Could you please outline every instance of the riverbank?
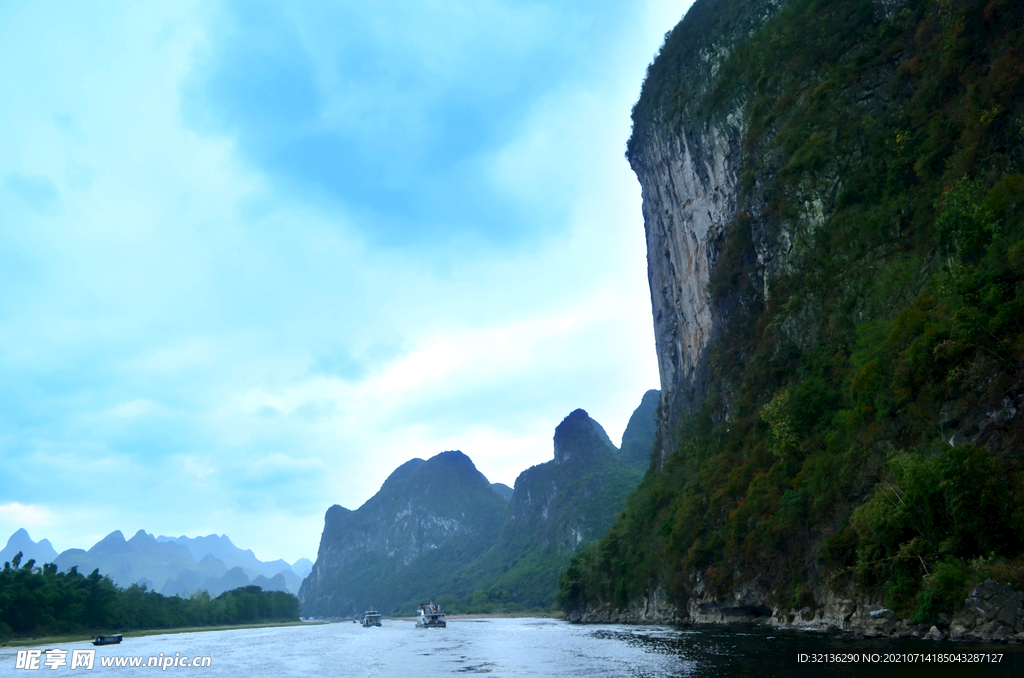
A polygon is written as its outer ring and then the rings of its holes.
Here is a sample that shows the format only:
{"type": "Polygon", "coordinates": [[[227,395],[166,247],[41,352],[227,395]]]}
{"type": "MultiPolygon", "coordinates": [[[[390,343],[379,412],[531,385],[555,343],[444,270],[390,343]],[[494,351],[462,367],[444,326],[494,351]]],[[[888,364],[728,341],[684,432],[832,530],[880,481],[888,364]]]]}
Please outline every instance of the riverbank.
{"type": "MultiPolygon", "coordinates": [[[[272,627],[280,627],[304,625],[317,625],[327,623],[318,621],[282,621],[278,622],[265,622],[246,624],[187,627],[164,629],[140,629],[122,633],[125,639],[158,635],[169,635],[186,633],[233,630],[272,627]]],[[[0,646],[19,647],[45,645],[93,640],[98,635],[111,635],[109,631],[97,632],[87,634],[83,633],[43,636],[28,638],[11,638],[0,646]]]]}
{"type": "MultiPolygon", "coordinates": [[[[561,611],[549,612],[525,611],[520,612],[498,613],[445,614],[447,620],[493,619],[498,618],[539,618],[561,620],[566,618],[565,613],[561,611]]],[[[399,616],[397,617],[386,617],[385,619],[393,620],[416,621],[417,617],[413,616],[399,616]]]]}

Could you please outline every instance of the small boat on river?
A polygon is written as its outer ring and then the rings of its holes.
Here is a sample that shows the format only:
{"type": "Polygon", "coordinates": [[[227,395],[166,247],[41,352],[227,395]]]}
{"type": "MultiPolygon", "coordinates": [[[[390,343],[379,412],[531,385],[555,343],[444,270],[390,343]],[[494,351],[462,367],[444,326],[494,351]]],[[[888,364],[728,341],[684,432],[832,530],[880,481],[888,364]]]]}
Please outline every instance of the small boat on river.
{"type": "Polygon", "coordinates": [[[117,634],[115,635],[108,635],[106,636],[100,635],[91,643],[95,646],[118,644],[122,642],[123,634],[117,634]]]}
{"type": "Polygon", "coordinates": [[[416,625],[417,628],[446,628],[446,621],[445,614],[441,608],[431,602],[418,605],[418,615],[416,625]]]}
{"type": "Polygon", "coordinates": [[[366,628],[374,626],[378,627],[382,626],[381,619],[381,614],[372,608],[364,613],[362,625],[366,628]]]}

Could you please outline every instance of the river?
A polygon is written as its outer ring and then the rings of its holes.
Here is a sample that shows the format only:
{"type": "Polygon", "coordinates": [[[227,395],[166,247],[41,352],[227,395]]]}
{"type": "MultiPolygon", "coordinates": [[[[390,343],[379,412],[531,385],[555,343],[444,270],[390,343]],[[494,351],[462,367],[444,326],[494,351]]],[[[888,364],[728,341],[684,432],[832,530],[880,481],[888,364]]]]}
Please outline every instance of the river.
{"type": "Polygon", "coordinates": [[[66,643],[54,647],[67,652],[63,664],[49,670],[42,655],[38,669],[17,670],[17,652],[34,648],[0,648],[0,676],[59,675],[146,676],[150,675],[258,678],[355,676],[361,678],[427,676],[564,677],[569,676],[632,678],[758,676],[895,676],[931,673],[974,676],[1024,676],[1024,647],[1014,645],[950,643],[914,640],[890,641],[835,637],[817,633],[716,626],[689,628],[662,626],[576,625],[550,619],[451,619],[446,629],[418,630],[410,620],[384,620],[382,627],[366,629],[351,623],[231,630],[126,638],[122,644],[95,648],[88,642],[66,643]],[[71,666],[75,650],[95,650],[92,669],[71,666]],[[138,656],[145,665],[152,656],[161,667],[102,666],[138,656]],[[209,666],[182,667],[168,658],[181,658],[209,657],[209,666]]]}

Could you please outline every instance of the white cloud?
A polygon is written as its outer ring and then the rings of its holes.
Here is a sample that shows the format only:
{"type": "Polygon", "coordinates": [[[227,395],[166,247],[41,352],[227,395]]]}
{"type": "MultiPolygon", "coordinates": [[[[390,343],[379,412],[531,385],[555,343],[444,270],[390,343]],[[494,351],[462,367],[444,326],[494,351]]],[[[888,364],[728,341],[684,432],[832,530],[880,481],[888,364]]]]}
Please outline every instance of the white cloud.
{"type": "Polygon", "coordinates": [[[23,504],[16,502],[0,504],[0,523],[7,523],[28,529],[47,527],[54,523],[52,510],[42,505],[23,504]]]}
{"type": "Polygon", "coordinates": [[[153,401],[146,399],[137,399],[129,401],[121,402],[108,410],[105,414],[111,417],[122,419],[138,418],[156,415],[165,413],[167,410],[153,401]]]}
{"type": "MultiPolygon", "coordinates": [[[[0,95],[6,129],[0,132],[0,184],[13,172],[53,188],[52,209],[38,211],[8,189],[0,188],[3,306],[0,315],[0,376],[19,397],[0,426],[1,459],[48,476],[15,502],[9,488],[0,489],[0,528],[39,525],[69,546],[85,547],[114,529],[171,534],[228,533],[237,544],[289,559],[314,556],[325,508],[336,501],[354,509],[403,461],[461,448],[491,480],[512,484],[518,471],[551,458],[553,429],[574,407],[585,407],[616,440],[644,390],[657,385],[637,184],[622,157],[632,105],[647,61],[682,9],[667,1],[644,4],[633,33],[580,58],[588,66],[532,102],[501,147],[472,159],[500,190],[555,226],[507,249],[457,236],[421,250],[377,247],[358,231],[360,215],[303,201],[245,162],[231,133],[201,134],[182,127],[180,86],[210,42],[206,8],[193,4],[21,11],[0,10],[0,57],[22,65],[0,95]],[[275,473],[288,482],[272,494],[275,473]],[[268,536],[274,524],[293,526],[268,536]]],[[[349,99],[338,81],[334,31],[321,31],[316,17],[293,17],[328,98],[322,123],[330,127],[376,96],[448,96],[471,66],[468,78],[496,91],[506,84],[493,75],[507,64],[466,55],[499,53],[511,64],[534,47],[509,38],[490,52],[481,48],[481,26],[529,25],[538,44],[560,34],[575,50],[582,31],[540,5],[517,8],[493,2],[445,43],[413,21],[394,24],[415,38],[402,48],[426,59],[427,78],[408,91],[362,92],[368,99],[349,99]]],[[[452,22],[473,6],[455,7],[452,22]]],[[[366,124],[397,124],[384,116],[366,124]]]]}

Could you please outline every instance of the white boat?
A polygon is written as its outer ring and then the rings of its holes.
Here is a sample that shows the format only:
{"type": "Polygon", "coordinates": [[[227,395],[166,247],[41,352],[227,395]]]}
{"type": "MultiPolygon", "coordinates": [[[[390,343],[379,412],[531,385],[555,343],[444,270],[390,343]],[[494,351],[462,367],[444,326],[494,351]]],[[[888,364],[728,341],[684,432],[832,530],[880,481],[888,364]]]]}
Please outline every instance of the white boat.
{"type": "Polygon", "coordinates": [[[375,626],[379,627],[382,626],[381,619],[381,614],[372,608],[364,613],[362,624],[364,628],[375,626]]]}
{"type": "Polygon", "coordinates": [[[441,608],[431,602],[431,603],[420,604],[418,608],[418,615],[416,625],[417,628],[446,628],[446,621],[445,614],[441,608]]]}

